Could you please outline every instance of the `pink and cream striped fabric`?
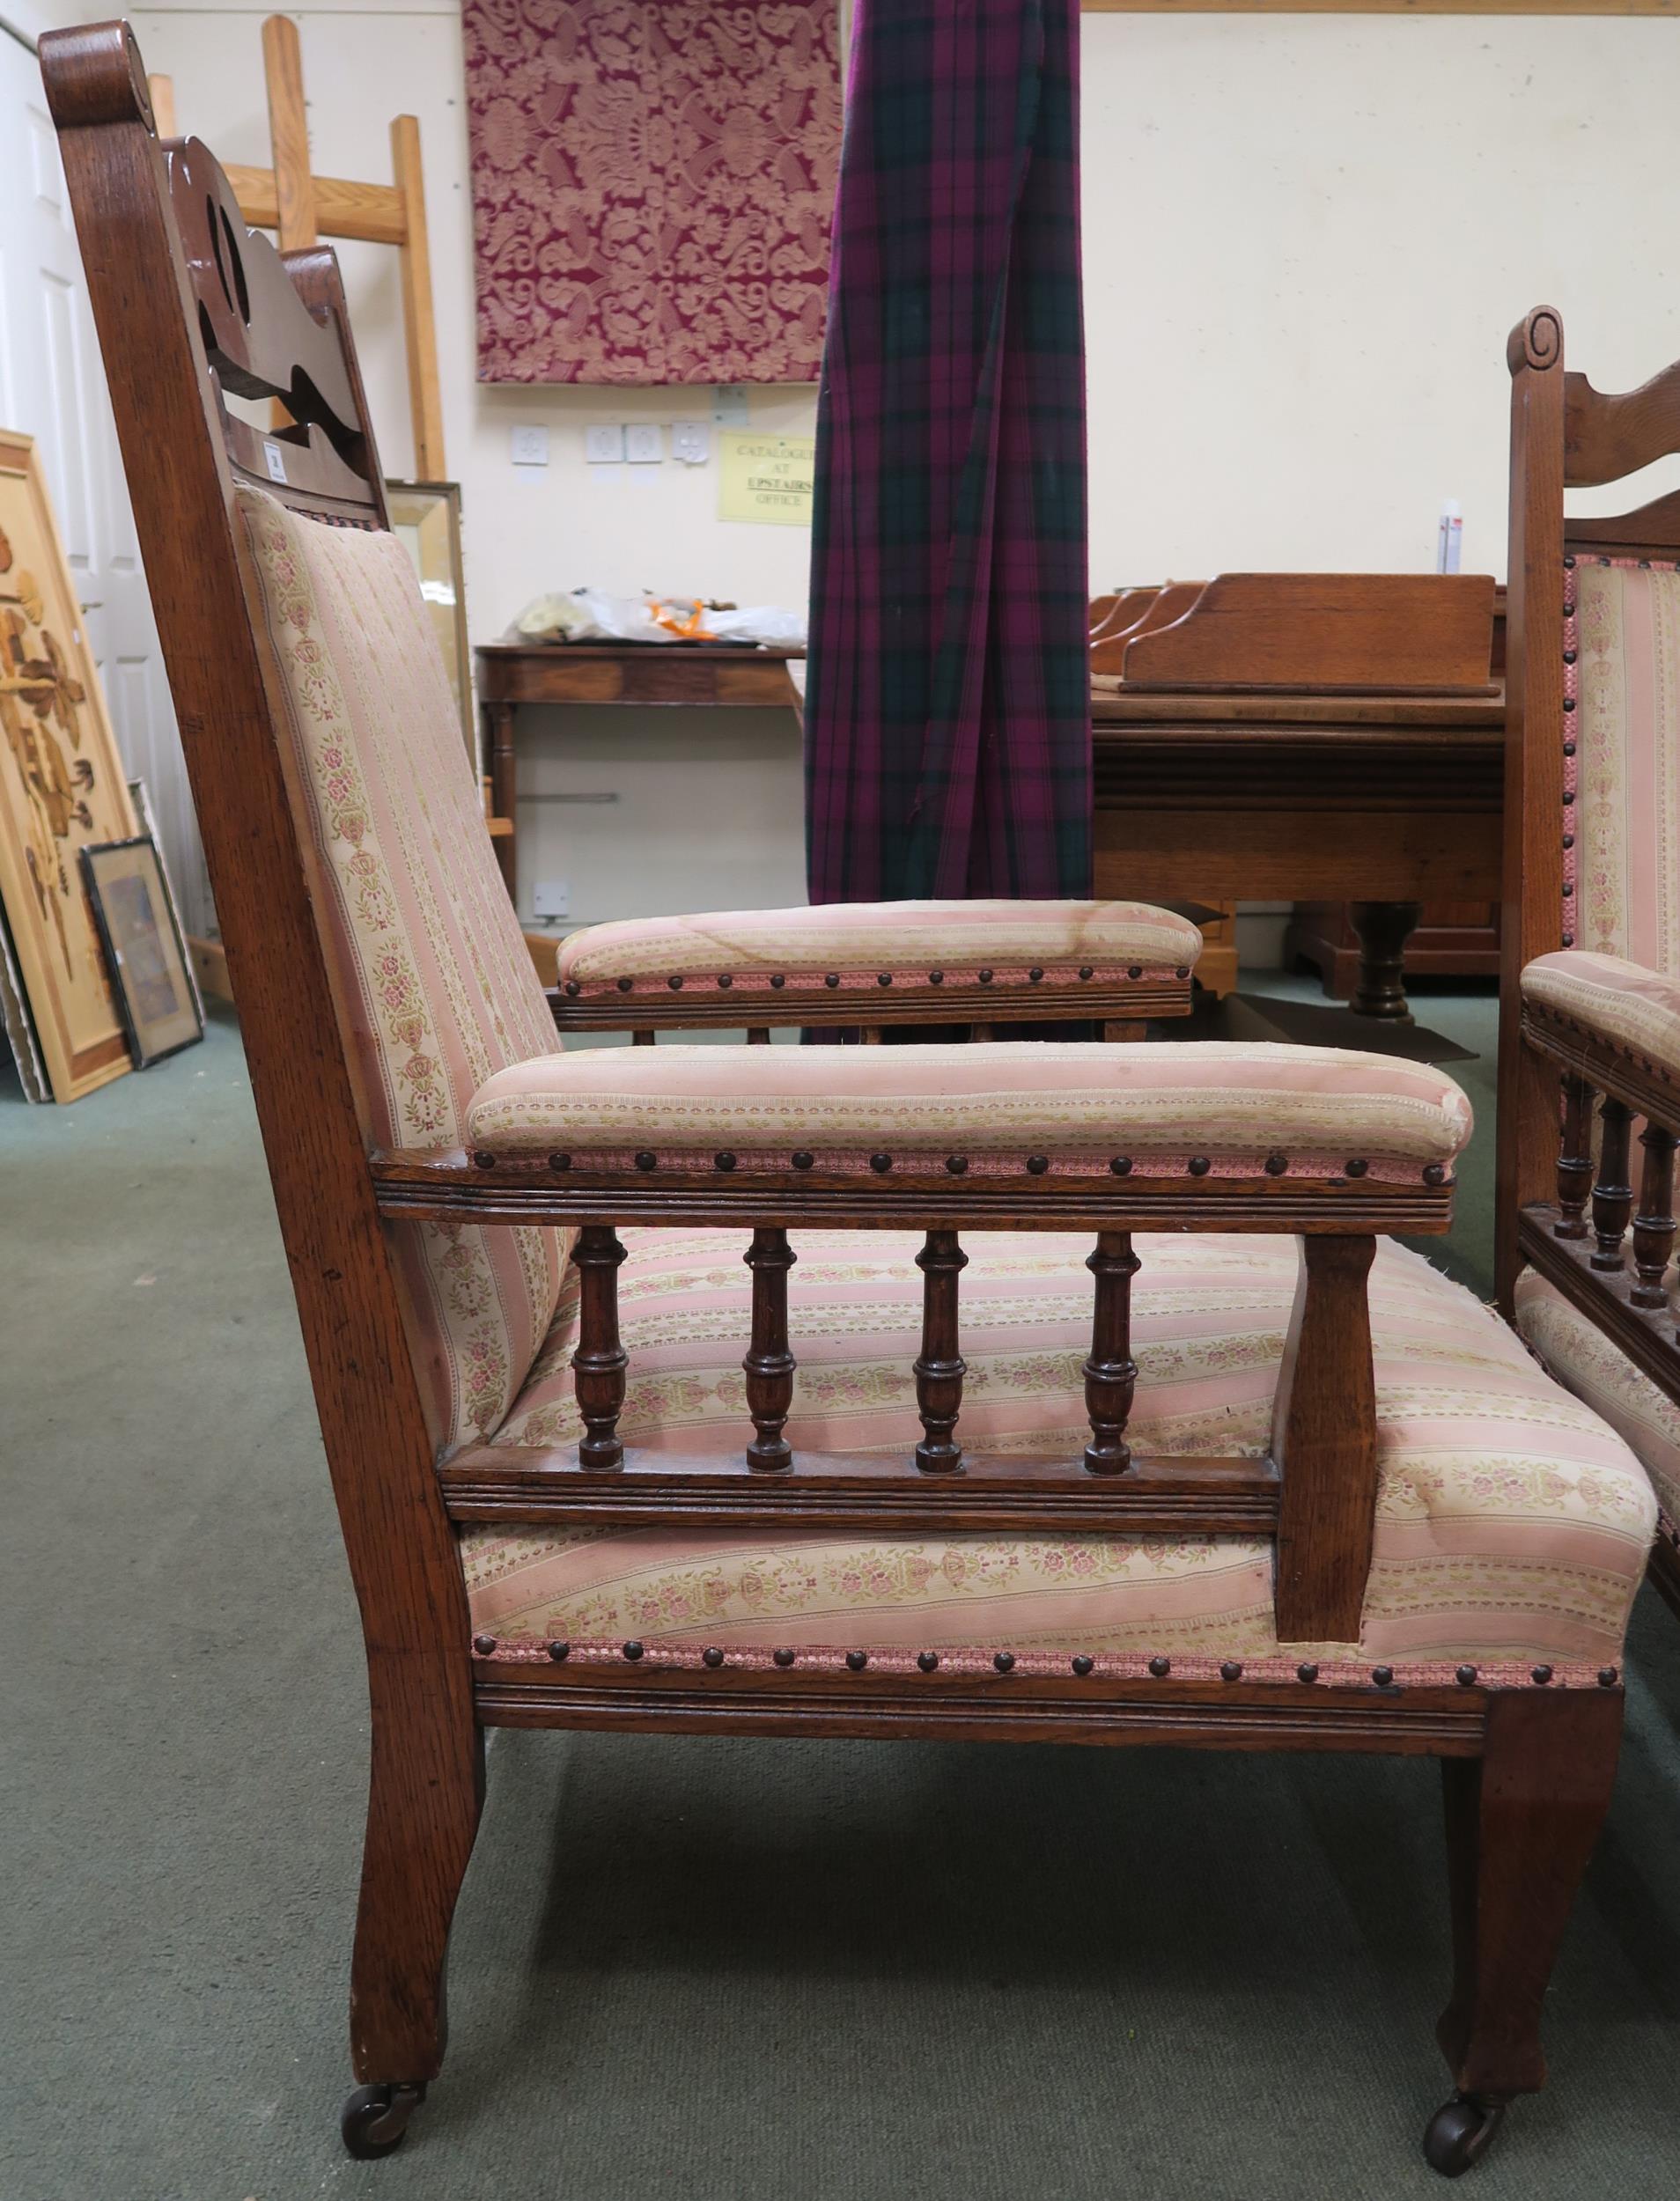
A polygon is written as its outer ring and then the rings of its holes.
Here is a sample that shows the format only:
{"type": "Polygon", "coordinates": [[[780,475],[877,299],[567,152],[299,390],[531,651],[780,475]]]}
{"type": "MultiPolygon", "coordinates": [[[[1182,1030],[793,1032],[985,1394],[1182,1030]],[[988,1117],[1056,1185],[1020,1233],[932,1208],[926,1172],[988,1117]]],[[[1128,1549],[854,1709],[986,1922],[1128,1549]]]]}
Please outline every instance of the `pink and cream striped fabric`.
{"type": "Polygon", "coordinates": [[[468,1144],[497,1155],[564,1150],[626,1167],[637,1150],[655,1152],[662,1167],[711,1168],[717,1150],[733,1151],[741,1167],[786,1167],[791,1149],[810,1151],[819,1169],[868,1170],[872,1153],[888,1152],[895,1166],[942,1168],[954,1148],[975,1168],[1021,1167],[1028,1155],[1043,1156],[1052,1171],[1106,1174],[1122,1155],[1138,1175],[1182,1175],[1194,1158],[1219,1174],[1259,1174],[1274,1155],[1297,1174],[1337,1174],[1353,1159],[1372,1177],[1417,1183],[1424,1168],[1448,1167],[1470,1138],[1472,1114],[1463,1092],[1433,1068],[1394,1057],[1309,1047],[1215,1042],[1109,1047],[1048,1042],[848,1049],[695,1046],[554,1054],[498,1071],[475,1096],[466,1115],[468,1144]]]}
{"type": "MultiPolygon", "coordinates": [[[[554,1046],[553,1020],[493,858],[452,694],[408,555],[392,534],[312,523],[248,487],[238,491],[261,593],[261,616],[288,704],[307,821],[328,891],[321,915],[370,1108],[369,1137],[378,1145],[454,1145],[473,1091],[503,1066],[554,1046]]],[[[564,1249],[555,1231],[402,1225],[394,1233],[404,1278],[419,1314],[415,1330],[441,1440],[451,1443],[494,1430],[519,1390],[553,1319],[564,1249]]]]}
{"type": "MultiPolygon", "coordinates": [[[[578,1646],[636,1638],[667,1649],[800,1647],[1045,1649],[1264,1660],[1274,1653],[1271,1544],[1247,1538],[783,1535],[665,1530],[546,1532],[483,1527],[461,1537],[474,1626],[517,1657],[558,1636],[578,1646]]],[[[1495,1315],[1408,1251],[1382,1241],[1372,1275],[1382,1475],[1375,1552],[1359,1647],[1323,1648],[1324,1659],[1614,1660],[1654,1532],[1656,1510],[1647,1479],[1616,1433],[1545,1376],[1495,1315]]],[[[1140,1239],[1132,1337],[1141,1374],[1129,1435],[1139,1452],[1194,1455],[1264,1451],[1299,1256],[1287,1237],[1188,1236],[1140,1239]]],[[[962,1348],[969,1367],[959,1436],[976,1452],[1077,1452],[1086,1438],[1080,1366],[1089,1344],[1092,1298],[1085,1236],[977,1234],[965,1240],[962,1348]]],[[[919,1343],[920,1287],[907,1233],[796,1233],[789,1325],[799,1366],[789,1439],[802,1448],[908,1452],[919,1433],[910,1368],[919,1343]]],[[[620,1285],[630,1385],[620,1430],[634,1446],[724,1452],[744,1441],[748,1290],[740,1233],[632,1231],[620,1285]]],[[[567,1363],[575,1343],[575,1285],[568,1285],[550,1340],[497,1442],[568,1446],[580,1434],[567,1363]]]]}
{"type": "Polygon", "coordinates": [[[1202,951],[1201,932],[1188,920],[1146,903],[981,900],[973,902],[910,901],[747,910],[639,919],[592,927],[571,936],[558,952],[558,978],[590,989],[608,987],[629,976],[634,989],[667,987],[670,977],[703,978],[722,974],[783,976],[789,984],[823,985],[828,975],[873,989],[883,972],[923,983],[936,969],[952,984],[972,980],[986,968],[998,983],[1025,983],[1035,969],[1046,986],[1082,983],[1082,970],[1097,979],[1188,977],[1202,951]]]}
{"type": "Polygon", "coordinates": [[[1643,1056],[1680,1080],[1680,982],[1647,967],[1615,957],[1577,949],[1542,956],[1528,963],[1522,975],[1522,997],[1559,1015],[1575,1019],[1608,1039],[1643,1056]]]}
{"type": "Polygon", "coordinates": [[[1588,559],[1570,566],[1566,572],[1565,714],[1573,720],[1574,755],[1565,755],[1567,835],[1563,935],[1566,945],[1599,955],[1621,958],[1680,979],[1680,573],[1625,560],[1588,559]]]}

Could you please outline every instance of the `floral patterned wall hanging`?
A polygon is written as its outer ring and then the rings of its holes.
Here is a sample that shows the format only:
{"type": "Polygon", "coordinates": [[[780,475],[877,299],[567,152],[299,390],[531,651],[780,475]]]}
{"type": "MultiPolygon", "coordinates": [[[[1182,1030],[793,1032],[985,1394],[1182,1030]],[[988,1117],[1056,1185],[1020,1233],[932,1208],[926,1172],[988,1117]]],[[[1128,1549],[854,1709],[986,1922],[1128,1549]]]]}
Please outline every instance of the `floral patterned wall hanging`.
{"type": "Polygon", "coordinates": [[[841,129],[837,0],[466,0],[463,13],[475,206],[479,379],[497,383],[654,384],[814,381],[819,372],[828,278],[829,227],[841,129]]]}

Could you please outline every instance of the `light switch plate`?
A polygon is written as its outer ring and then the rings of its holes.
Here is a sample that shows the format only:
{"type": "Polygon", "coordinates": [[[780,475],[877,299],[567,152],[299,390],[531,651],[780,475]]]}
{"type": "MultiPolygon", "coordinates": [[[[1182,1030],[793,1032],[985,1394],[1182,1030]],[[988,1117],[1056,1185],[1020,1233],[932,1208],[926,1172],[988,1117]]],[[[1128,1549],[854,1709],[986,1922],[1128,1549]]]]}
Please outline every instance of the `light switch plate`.
{"type": "Polygon", "coordinates": [[[674,459],[689,465],[704,464],[709,459],[711,453],[711,424],[704,421],[684,420],[673,423],[672,430],[672,451],[674,459]]]}
{"type": "Polygon", "coordinates": [[[536,918],[558,918],[566,916],[570,911],[569,880],[536,881],[533,889],[533,912],[536,918]]]}
{"type": "Polygon", "coordinates": [[[516,466],[546,466],[549,462],[549,431],[546,426],[536,424],[516,424],[511,430],[511,460],[516,466]]]}
{"type": "Polygon", "coordinates": [[[661,464],[663,458],[662,431],[659,424],[634,423],[624,426],[624,455],[628,462],[634,464],[661,464]]]}
{"type": "Polygon", "coordinates": [[[624,431],[620,424],[586,425],[585,431],[585,456],[590,463],[621,462],[624,460],[624,431]]]}

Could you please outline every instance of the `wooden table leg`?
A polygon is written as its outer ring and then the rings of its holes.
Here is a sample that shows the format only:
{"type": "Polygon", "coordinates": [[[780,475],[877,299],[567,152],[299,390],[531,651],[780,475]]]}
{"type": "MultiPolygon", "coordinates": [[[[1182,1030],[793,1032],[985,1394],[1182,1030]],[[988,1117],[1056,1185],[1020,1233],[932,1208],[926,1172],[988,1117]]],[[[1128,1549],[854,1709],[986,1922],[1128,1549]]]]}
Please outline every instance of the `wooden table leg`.
{"type": "MultiPolygon", "coordinates": [[[[492,801],[495,814],[515,828],[517,806],[517,768],[513,736],[515,707],[511,702],[498,701],[484,704],[490,752],[492,801]]],[[[512,830],[494,841],[496,854],[509,895],[517,909],[517,831],[512,830]]]]}
{"type": "Polygon", "coordinates": [[[1419,919],[1422,905],[1414,902],[1351,902],[1348,916],[1359,941],[1359,980],[1350,1005],[1354,1013],[1392,1023],[1410,1025],[1412,1021],[1403,983],[1404,948],[1419,919]]]}

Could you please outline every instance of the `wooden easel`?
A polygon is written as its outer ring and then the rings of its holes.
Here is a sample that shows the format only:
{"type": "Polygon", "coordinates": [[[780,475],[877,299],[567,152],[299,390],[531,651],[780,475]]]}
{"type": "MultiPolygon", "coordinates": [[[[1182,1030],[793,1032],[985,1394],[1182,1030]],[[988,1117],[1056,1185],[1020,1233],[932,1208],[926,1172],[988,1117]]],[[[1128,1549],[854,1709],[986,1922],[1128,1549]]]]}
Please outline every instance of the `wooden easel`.
{"type": "MultiPolygon", "coordinates": [[[[311,170],[298,32],[291,18],[276,14],[262,24],[262,44],[273,166],[267,169],[228,164],[225,171],[247,225],[274,231],[283,252],[307,248],[323,237],[395,246],[399,254],[414,447],[414,478],[422,482],[447,480],[418,121],[413,115],[399,114],[389,126],[394,183],[380,184],[315,176],[311,170]]],[[[159,136],[177,136],[172,78],[153,75],[148,83],[159,136]]]]}

